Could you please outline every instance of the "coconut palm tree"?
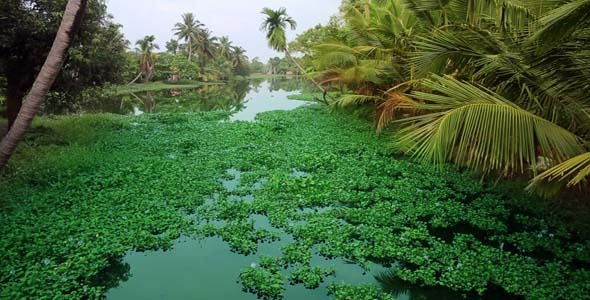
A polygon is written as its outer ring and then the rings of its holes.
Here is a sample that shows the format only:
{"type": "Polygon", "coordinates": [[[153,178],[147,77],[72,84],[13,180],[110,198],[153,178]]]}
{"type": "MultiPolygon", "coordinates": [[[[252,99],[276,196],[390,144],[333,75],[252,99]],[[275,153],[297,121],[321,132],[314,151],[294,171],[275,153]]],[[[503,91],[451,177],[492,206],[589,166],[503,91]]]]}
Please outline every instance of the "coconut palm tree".
{"type": "Polygon", "coordinates": [[[231,42],[227,36],[224,36],[219,39],[218,48],[218,52],[219,56],[226,59],[230,59],[232,56],[232,54],[234,47],[231,42]]]}
{"type": "Polygon", "coordinates": [[[183,40],[187,43],[188,49],[188,61],[190,62],[192,58],[193,52],[193,45],[200,41],[200,32],[204,26],[200,21],[196,20],[193,13],[186,13],[182,15],[183,22],[175,24],[175,26],[173,30],[175,35],[177,36],[179,40],[183,40]]]}
{"type": "Polygon", "coordinates": [[[558,192],[560,187],[586,185],[590,169],[589,143],[590,137],[590,58],[590,4],[590,0],[560,1],[427,1],[376,0],[352,2],[344,8],[346,25],[350,31],[348,42],[343,44],[326,43],[314,49],[314,62],[325,80],[341,81],[358,94],[341,98],[339,103],[354,104],[369,102],[376,105],[376,120],[379,130],[394,120],[404,128],[396,133],[396,145],[416,159],[438,164],[450,162],[488,174],[535,176],[529,188],[550,196],[558,192]],[[396,112],[405,114],[395,120],[396,112]]]}
{"type": "MultiPolygon", "coordinates": [[[[300,70],[302,74],[308,74],[305,70],[290,53],[288,46],[286,35],[287,26],[291,28],[291,30],[295,30],[297,26],[296,21],[288,15],[285,8],[281,8],[277,10],[273,10],[269,8],[265,8],[261,11],[265,18],[261,26],[261,31],[265,32],[269,47],[276,51],[283,52],[300,70]]],[[[325,98],[326,90],[316,81],[310,77],[310,80],[323,92],[325,98]]]]}
{"type": "Polygon", "coordinates": [[[76,25],[86,8],[87,0],[69,0],[66,6],[61,23],[52,46],[46,60],[24,102],[20,111],[13,125],[5,136],[0,144],[0,169],[4,168],[17,146],[24,136],[44,101],[46,96],[58,75],[64,63],[68,49],[71,44],[74,35],[76,31],[76,25]]]}
{"type": "Polygon", "coordinates": [[[203,65],[205,62],[205,60],[211,60],[215,57],[216,47],[217,42],[218,38],[213,36],[212,37],[212,32],[208,29],[199,30],[198,37],[198,43],[194,47],[199,54],[202,58],[203,65]]]}
{"type": "Polygon", "coordinates": [[[233,49],[232,56],[231,61],[232,59],[232,64],[235,69],[244,67],[248,60],[248,57],[245,55],[246,51],[241,47],[234,47],[233,49]]]}
{"type": "Polygon", "coordinates": [[[149,82],[155,73],[155,56],[153,52],[155,49],[159,49],[158,45],[154,43],[155,39],[155,36],[151,35],[150,36],[146,36],[142,39],[137,41],[135,45],[139,46],[135,49],[140,53],[140,72],[138,76],[132,83],[143,76],[144,82],[149,82]]]}

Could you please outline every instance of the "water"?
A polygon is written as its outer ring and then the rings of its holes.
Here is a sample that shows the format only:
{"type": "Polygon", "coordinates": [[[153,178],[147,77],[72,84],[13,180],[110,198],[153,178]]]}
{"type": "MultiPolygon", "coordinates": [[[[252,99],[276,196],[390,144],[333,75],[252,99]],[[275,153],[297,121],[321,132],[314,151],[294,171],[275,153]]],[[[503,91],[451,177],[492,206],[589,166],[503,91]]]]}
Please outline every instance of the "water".
{"type": "MultiPolygon", "coordinates": [[[[281,247],[293,242],[292,236],[282,232],[281,239],[275,242],[259,244],[257,254],[246,256],[232,253],[228,245],[220,238],[216,237],[200,239],[182,238],[176,241],[171,251],[131,252],[124,257],[124,262],[130,266],[131,277],[117,287],[110,290],[106,296],[108,300],[129,299],[226,299],[231,300],[235,299],[256,300],[257,296],[243,292],[237,277],[242,269],[255,266],[259,259],[259,254],[275,257],[281,256],[281,247]]],[[[372,272],[366,273],[359,265],[347,263],[341,259],[329,260],[313,254],[311,265],[337,269],[335,276],[328,277],[317,289],[310,290],[301,285],[286,285],[285,299],[298,299],[321,300],[327,299],[327,286],[331,283],[344,283],[357,284],[368,283],[377,284],[376,275],[387,269],[373,264],[372,272]]],[[[228,178],[220,179],[219,183],[229,192],[236,190],[240,184],[241,172],[232,168],[227,171],[228,178]]],[[[264,215],[255,215],[249,216],[256,230],[265,229],[278,232],[264,215]]],[[[204,205],[214,205],[216,198],[214,194],[204,205]]],[[[294,169],[292,176],[305,176],[305,173],[294,169]]],[[[209,223],[220,227],[225,222],[216,221],[209,223]]],[[[251,201],[250,195],[235,201],[251,201]]],[[[265,184],[263,179],[252,188],[265,184]]]]}
{"type": "MultiPolygon", "coordinates": [[[[261,254],[276,257],[281,256],[281,247],[293,242],[292,236],[282,232],[281,239],[275,242],[259,244],[257,254],[247,256],[231,253],[229,245],[217,237],[199,239],[184,237],[175,242],[171,251],[130,252],[123,259],[122,265],[128,268],[130,275],[105,295],[108,300],[127,300],[131,299],[154,300],[164,299],[169,300],[199,299],[256,300],[256,296],[242,291],[242,285],[237,281],[240,271],[258,262],[261,254]]],[[[254,121],[257,113],[273,110],[289,110],[306,104],[306,102],[286,99],[288,95],[297,93],[301,86],[301,82],[285,80],[273,80],[269,81],[246,81],[224,85],[204,86],[198,89],[154,92],[120,96],[121,105],[109,105],[118,109],[109,112],[126,114],[163,113],[181,113],[202,111],[223,110],[231,113],[230,121],[254,121]]],[[[285,296],[286,300],[322,300],[329,299],[326,288],[329,283],[345,283],[357,285],[365,283],[381,285],[401,300],[422,299],[439,299],[446,291],[420,289],[396,280],[395,277],[387,276],[387,268],[373,263],[370,272],[366,272],[358,265],[348,263],[340,259],[327,260],[317,255],[312,255],[311,267],[336,268],[335,276],[326,278],[325,282],[317,289],[309,290],[301,285],[290,286],[287,282],[285,296]]],[[[229,194],[240,186],[241,172],[235,169],[228,169],[226,178],[218,180],[229,194]]],[[[275,232],[281,231],[273,227],[264,215],[251,215],[250,219],[254,224],[255,229],[265,229],[275,232]]],[[[252,195],[236,196],[234,200],[250,202],[254,200],[252,195]]],[[[213,205],[220,195],[212,195],[211,199],[206,199],[204,206],[213,205]]],[[[308,174],[293,168],[291,176],[304,177],[308,174]]],[[[260,189],[267,180],[263,178],[251,188],[260,189]]],[[[315,208],[301,213],[330,210],[330,208],[315,208]]],[[[224,221],[213,221],[211,225],[218,226],[223,225],[224,221]]],[[[192,216],[197,218],[198,213],[192,216]]]]}
{"type": "Polygon", "coordinates": [[[267,80],[256,79],[235,81],[224,84],[212,84],[190,89],[172,89],[119,95],[93,102],[85,103],[80,112],[93,113],[104,112],[127,115],[140,115],[148,113],[187,113],[209,111],[221,111],[230,112],[230,121],[253,121],[258,113],[275,110],[290,110],[305,105],[304,101],[290,100],[286,97],[290,95],[299,93],[302,88],[308,88],[304,81],[285,78],[275,78],[267,80]]]}
{"type": "MultiPolygon", "coordinates": [[[[131,275],[130,279],[108,293],[106,298],[111,300],[136,299],[148,300],[165,299],[171,300],[178,299],[225,299],[229,300],[248,299],[254,300],[258,298],[254,295],[242,292],[241,284],[237,282],[240,271],[258,262],[258,255],[244,256],[230,252],[229,246],[219,238],[208,238],[203,240],[185,239],[178,240],[170,252],[158,251],[145,253],[133,252],[128,254],[125,258],[125,262],[131,266],[131,275]]],[[[359,266],[348,264],[340,260],[328,261],[316,256],[312,260],[312,266],[318,266],[335,267],[337,271],[335,278],[330,277],[317,290],[307,290],[302,285],[286,286],[285,299],[297,299],[320,300],[328,299],[325,288],[329,282],[344,282],[353,284],[368,283],[375,283],[374,275],[380,270],[375,270],[374,274],[362,275],[363,271],[359,266]]],[[[280,256],[280,247],[289,242],[289,239],[269,244],[261,244],[258,252],[273,256],[280,256]]]]}

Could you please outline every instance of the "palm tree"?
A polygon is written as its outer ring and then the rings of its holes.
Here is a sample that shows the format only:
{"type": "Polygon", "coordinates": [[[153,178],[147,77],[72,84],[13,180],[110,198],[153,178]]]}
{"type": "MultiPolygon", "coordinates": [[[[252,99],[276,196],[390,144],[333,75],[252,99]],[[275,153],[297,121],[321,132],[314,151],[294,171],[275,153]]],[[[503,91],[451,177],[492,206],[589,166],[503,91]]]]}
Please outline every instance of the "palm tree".
{"type": "Polygon", "coordinates": [[[140,72],[138,76],[130,83],[134,83],[139,77],[143,77],[144,82],[149,82],[153,76],[155,72],[155,60],[153,51],[156,49],[160,49],[158,45],[154,43],[155,39],[155,36],[151,35],[150,36],[146,36],[142,39],[137,41],[135,45],[139,46],[135,49],[140,53],[140,72]]]}
{"type": "Polygon", "coordinates": [[[279,57],[275,57],[270,59],[269,60],[270,71],[273,76],[274,75],[278,73],[278,71],[277,69],[281,62],[281,60],[279,57]]]}
{"type": "Polygon", "coordinates": [[[205,60],[212,60],[215,56],[215,52],[216,43],[218,38],[213,36],[212,37],[212,32],[208,29],[203,29],[198,31],[198,44],[194,45],[196,49],[203,59],[203,64],[205,64],[205,60]]]}
{"type": "MultiPolygon", "coordinates": [[[[295,30],[297,26],[296,21],[288,15],[285,8],[281,8],[277,10],[273,10],[269,8],[263,8],[262,13],[265,17],[260,30],[265,32],[269,47],[276,51],[283,52],[300,70],[302,74],[308,74],[305,70],[289,52],[287,43],[286,32],[287,27],[291,27],[291,30],[295,30]]],[[[310,80],[323,92],[325,98],[326,90],[316,81],[310,77],[310,80]]]]}
{"type": "Polygon", "coordinates": [[[183,21],[182,23],[177,23],[173,29],[174,33],[178,38],[179,40],[183,40],[187,43],[188,47],[188,61],[190,62],[192,58],[193,51],[192,50],[193,44],[199,41],[200,37],[200,32],[204,24],[194,18],[194,15],[191,13],[186,13],[182,15],[183,21]]]}
{"type": "Polygon", "coordinates": [[[224,36],[219,39],[218,50],[218,52],[219,56],[226,59],[230,59],[232,56],[232,54],[234,47],[231,42],[227,36],[224,36]]]}
{"type": "Polygon", "coordinates": [[[404,128],[396,133],[396,145],[417,159],[433,163],[453,162],[458,165],[488,173],[504,175],[526,175],[535,177],[529,187],[546,195],[556,194],[560,187],[587,184],[590,169],[590,136],[590,102],[587,97],[590,92],[590,28],[590,0],[558,1],[417,1],[382,0],[355,2],[344,7],[346,26],[350,32],[347,43],[324,43],[314,49],[314,63],[326,80],[344,83],[358,94],[341,98],[339,104],[370,103],[376,105],[376,122],[379,130],[392,121],[400,111],[405,115],[395,120],[404,128]]]}
{"type": "Polygon", "coordinates": [[[246,52],[247,51],[240,47],[234,47],[232,55],[232,59],[231,57],[233,67],[237,69],[242,68],[247,63],[248,59],[248,58],[245,54],[246,52]]]}
{"type": "Polygon", "coordinates": [[[69,0],[65,9],[60,26],[57,32],[54,42],[45,62],[25,100],[19,113],[13,125],[0,144],[0,169],[5,167],[17,146],[24,136],[44,101],[47,94],[58,75],[64,63],[68,49],[73,38],[79,20],[86,8],[87,0],[69,0]]]}

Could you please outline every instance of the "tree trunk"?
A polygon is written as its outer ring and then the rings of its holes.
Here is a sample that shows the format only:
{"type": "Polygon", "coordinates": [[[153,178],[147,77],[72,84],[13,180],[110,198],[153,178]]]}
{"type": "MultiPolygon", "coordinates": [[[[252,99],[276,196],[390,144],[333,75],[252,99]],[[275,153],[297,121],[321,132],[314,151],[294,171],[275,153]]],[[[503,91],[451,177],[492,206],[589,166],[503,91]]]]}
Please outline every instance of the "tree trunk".
{"type": "Polygon", "coordinates": [[[188,61],[191,62],[192,56],[192,38],[189,38],[188,41],[189,50],[189,54],[188,61]]]}
{"type": "Polygon", "coordinates": [[[24,136],[45,99],[46,96],[52,86],[64,63],[67,52],[70,45],[76,28],[86,8],[87,0],[69,0],[66,7],[61,23],[50,51],[43,66],[24,101],[21,109],[13,125],[0,144],[0,169],[4,168],[17,146],[24,136]]]}
{"type": "Polygon", "coordinates": [[[303,75],[305,75],[309,79],[320,89],[323,94],[324,101],[323,102],[324,104],[328,104],[328,102],[326,99],[327,91],[315,80],[311,77],[307,75],[307,73],[301,65],[296,61],[294,57],[293,58],[288,50],[289,49],[285,49],[285,53],[288,58],[291,59],[294,64],[299,68],[303,75]]]}
{"type": "Polygon", "coordinates": [[[133,79],[130,83],[129,81],[128,85],[132,85],[133,84],[142,76],[142,72],[140,72],[135,79],[133,79]]]}

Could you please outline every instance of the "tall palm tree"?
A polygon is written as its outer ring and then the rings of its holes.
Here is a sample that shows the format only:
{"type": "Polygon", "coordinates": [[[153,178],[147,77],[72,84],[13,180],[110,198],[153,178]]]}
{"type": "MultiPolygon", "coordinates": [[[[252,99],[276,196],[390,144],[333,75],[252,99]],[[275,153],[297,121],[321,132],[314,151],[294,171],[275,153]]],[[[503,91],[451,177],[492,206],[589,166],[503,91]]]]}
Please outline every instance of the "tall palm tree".
{"type": "Polygon", "coordinates": [[[57,32],[54,42],[45,62],[25,100],[19,113],[13,125],[0,144],[0,169],[5,167],[17,146],[24,136],[44,101],[48,92],[56,79],[64,63],[68,49],[76,31],[76,27],[87,6],[87,0],[69,0],[65,9],[60,26],[57,32]]]}
{"type": "Polygon", "coordinates": [[[183,40],[187,43],[188,47],[188,61],[190,62],[192,58],[193,52],[193,45],[200,40],[200,32],[204,26],[200,21],[196,20],[193,13],[186,13],[182,15],[183,22],[175,24],[175,26],[173,30],[175,35],[177,36],[179,40],[183,40]]]}
{"type": "MultiPolygon", "coordinates": [[[[307,75],[305,70],[290,53],[288,46],[286,35],[286,30],[289,26],[291,30],[295,30],[297,26],[296,21],[288,15],[285,8],[280,8],[277,10],[273,10],[269,8],[265,8],[261,11],[265,18],[261,26],[261,31],[265,32],[269,47],[277,51],[282,52],[300,69],[301,73],[307,75]]],[[[326,96],[326,91],[317,81],[310,77],[309,78],[326,96]]]]}
{"type": "Polygon", "coordinates": [[[132,83],[140,77],[143,77],[144,82],[149,82],[153,76],[155,72],[155,60],[153,51],[156,49],[160,49],[158,45],[154,43],[155,39],[155,36],[151,35],[150,36],[146,36],[142,39],[137,41],[135,45],[139,46],[135,49],[140,53],[140,72],[138,76],[132,83]]]}

